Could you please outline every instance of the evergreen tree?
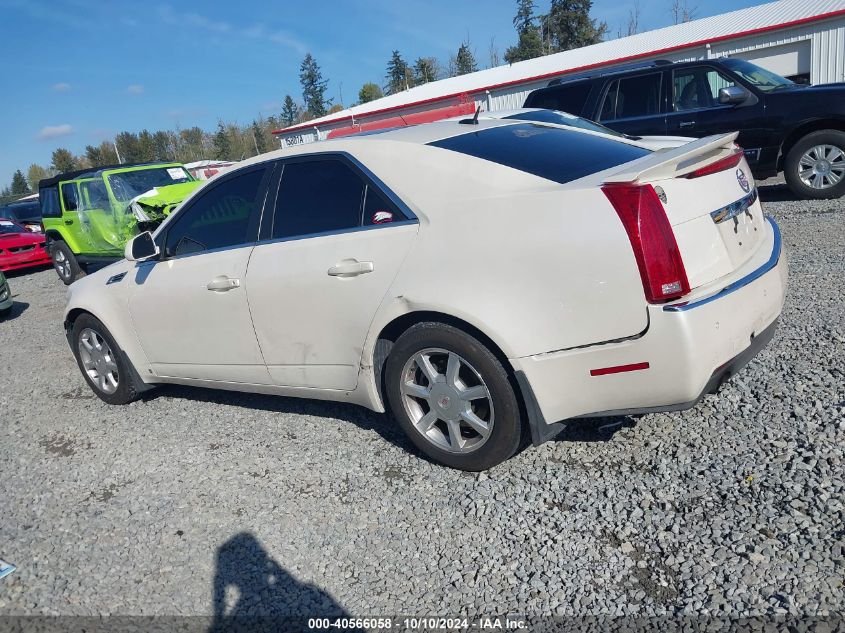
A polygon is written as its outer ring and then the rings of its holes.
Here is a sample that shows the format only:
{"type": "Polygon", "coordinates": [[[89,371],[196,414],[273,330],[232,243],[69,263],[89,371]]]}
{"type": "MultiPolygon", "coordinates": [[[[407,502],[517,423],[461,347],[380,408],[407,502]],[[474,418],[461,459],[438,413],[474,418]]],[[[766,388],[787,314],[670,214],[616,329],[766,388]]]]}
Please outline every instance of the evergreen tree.
{"type": "Polygon", "coordinates": [[[413,80],[410,68],[401,56],[398,50],[394,50],[387,66],[386,82],[385,89],[387,94],[395,94],[413,86],[413,80]]]}
{"type": "Polygon", "coordinates": [[[156,160],[156,156],[155,145],[152,134],[148,130],[144,129],[138,135],[139,162],[151,162],[156,160]]]}
{"type": "Polygon", "coordinates": [[[323,79],[321,71],[318,65],[311,54],[307,53],[300,67],[300,81],[303,92],[303,98],[306,109],[314,118],[326,115],[327,107],[331,104],[331,99],[326,99],[324,95],[327,87],[328,81],[323,79]]]}
{"type": "Polygon", "coordinates": [[[519,34],[519,40],[517,45],[508,47],[504,55],[505,61],[511,64],[521,61],[543,56],[544,52],[540,31],[536,28],[532,28],[519,34]]]}
{"type": "Polygon", "coordinates": [[[52,152],[52,166],[55,171],[59,173],[63,173],[75,170],[77,167],[76,159],[70,151],[64,148],[58,148],[52,152]]]}
{"type": "Polygon", "coordinates": [[[419,57],[414,63],[413,71],[414,81],[415,85],[420,85],[437,80],[439,73],[439,66],[435,57],[419,57]]]}
{"type": "Polygon", "coordinates": [[[49,177],[49,172],[38,164],[31,164],[27,173],[27,179],[29,186],[32,191],[38,191],[39,183],[42,180],[49,177]]]}
{"type": "Polygon", "coordinates": [[[90,145],[86,145],[85,150],[85,157],[92,167],[98,167],[104,165],[102,154],[100,148],[90,145]]]}
{"type": "Polygon", "coordinates": [[[297,123],[301,116],[301,109],[294,101],[290,95],[286,95],[283,105],[281,115],[281,123],[283,127],[291,126],[297,123]]]}
{"type": "Polygon", "coordinates": [[[173,160],[172,143],[171,133],[160,130],[155,132],[152,136],[153,149],[155,160],[162,161],[168,161],[173,160]]]}
{"type": "Polygon", "coordinates": [[[461,44],[458,50],[455,61],[456,65],[456,75],[462,75],[474,72],[478,70],[476,61],[467,42],[461,44]]]}
{"type": "Polygon", "coordinates": [[[552,0],[549,14],[546,18],[545,23],[546,32],[544,38],[548,40],[552,52],[558,52],[586,46],[601,42],[607,31],[607,25],[603,22],[598,23],[590,17],[590,11],[592,7],[592,0],[552,0]]]}
{"type": "Polygon", "coordinates": [[[115,142],[122,162],[127,163],[141,162],[142,158],[138,135],[125,131],[118,134],[115,138],[115,142]]]}
{"type": "Polygon", "coordinates": [[[222,121],[218,121],[218,126],[217,131],[214,136],[212,142],[215,158],[219,160],[229,160],[232,155],[232,144],[229,132],[222,121]]]}
{"type": "Polygon", "coordinates": [[[251,132],[253,139],[253,146],[258,155],[264,153],[269,150],[268,149],[267,141],[265,135],[265,128],[262,121],[253,120],[251,127],[251,132]]]}
{"type": "Polygon", "coordinates": [[[517,13],[513,20],[513,23],[518,35],[518,42],[516,46],[512,46],[507,49],[504,56],[506,62],[511,64],[517,62],[542,56],[543,52],[542,38],[540,33],[540,29],[536,26],[534,13],[535,7],[533,0],[517,0],[517,13]]]}
{"type": "Polygon", "coordinates": [[[365,103],[384,97],[383,93],[381,89],[376,83],[368,82],[363,85],[359,91],[359,103],[365,103]]]}
{"type": "Polygon", "coordinates": [[[30,190],[26,179],[20,168],[14,172],[11,185],[11,193],[14,195],[22,195],[30,192],[30,190]]]}

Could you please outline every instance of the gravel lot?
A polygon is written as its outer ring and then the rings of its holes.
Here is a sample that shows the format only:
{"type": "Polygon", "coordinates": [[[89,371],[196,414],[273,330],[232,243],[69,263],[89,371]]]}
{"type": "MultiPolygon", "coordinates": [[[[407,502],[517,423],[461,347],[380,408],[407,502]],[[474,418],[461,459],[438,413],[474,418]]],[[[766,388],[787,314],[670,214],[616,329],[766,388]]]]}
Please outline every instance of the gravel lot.
{"type": "Polygon", "coordinates": [[[435,466],[417,456],[388,418],[351,406],[167,386],[128,407],[109,407],[90,394],[69,352],[60,323],[65,291],[52,270],[10,276],[16,304],[11,317],[0,323],[0,433],[0,556],[19,568],[0,582],[0,614],[211,614],[224,606],[242,614],[345,612],[352,615],[403,614],[625,614],[820,615],[845,612],[845,458],[845,201],[795,202],[781,185],[764,187],[767,210],[780,221],[791,264],[791,285],[781,327],[773,343],[722,391],[690,411],[581,423],[559,439],[526,451],[491,472],[471,475],[435,466]]]}

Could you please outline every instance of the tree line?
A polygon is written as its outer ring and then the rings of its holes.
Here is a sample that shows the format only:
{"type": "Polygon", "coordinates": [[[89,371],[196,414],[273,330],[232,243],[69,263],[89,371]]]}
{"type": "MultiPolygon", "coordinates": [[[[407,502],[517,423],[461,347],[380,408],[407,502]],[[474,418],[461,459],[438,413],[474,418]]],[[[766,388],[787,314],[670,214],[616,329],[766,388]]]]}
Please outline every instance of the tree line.
{"type": "MultiPolygon", "coordinates": [[[[11,185],[0,191],[0,199],[19,196],[37,190],[39,180],[54,174],[84,168],[92,168],[123,162],[141,162],[164,161],[187,162],[206,159],[239,160],[265,152],[278,146],[271,131],[324,116],[343,109],[344,105],[327,96],[329,82],[310,51],[299,65],[299,79],[303,97],[299,102],[289,94],[285,96],[279,116],[259,117],[245,125],[219,121],[215,130],[208,131],[195,127],[184,129],[118,133],[114,140],[87,146],[81,155],[75,155],[65,148],[55,149],[49,166],[31,165],[25,176],[19,168],[14,174],[11,185]]],[[[601,42],[607,37],[608,25],[589,16],[593,0],[551,0],[548,13],[538,15],[535,0],[516,0],[516,15],[512,18],[517,42],[504,50],[503,60],[510,64],[601,42]]],[[[443,78],[463,75],[479,70],[476,52],[466,39],[444,62],[433,56],[420,56],[408,63],[398,49],[393,51],[387,62],[383,82],[366,82],[358,91],[358,100],[354,105],[368,102],[443,78]]],[[[693,19],[698,8],[688,4],[688,0],[670,0],[675,24],[693,19]]],[[[635,0],[624,32],[620,27],[619,35],[634,35],[639,29],[639,3],[635,0]]],[[[489,48],[489,67],[500,66],[500,56],[495,41],[491,40],[489,48]]]]}

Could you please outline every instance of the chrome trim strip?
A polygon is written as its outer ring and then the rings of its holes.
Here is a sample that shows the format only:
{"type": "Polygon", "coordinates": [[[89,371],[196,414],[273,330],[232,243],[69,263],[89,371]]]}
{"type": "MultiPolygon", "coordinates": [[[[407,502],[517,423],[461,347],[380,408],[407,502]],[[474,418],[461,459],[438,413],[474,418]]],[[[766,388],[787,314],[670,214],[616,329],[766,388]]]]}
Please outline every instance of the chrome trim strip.
{"type": "Polygon", "coordinates": [[[413,225],[419,225],[419,220],[415,219],[404,220],[397,222],[367,225],[307,234],[262,240],[255,243],[256,247],[283,242],[297,241],[307,239],[329,236],[333,236],[379,229],[385,230],[395,227],[413,225]]]}
{"type": "Polygon", "coordinates": [[[693,309],[712,302],[743,288],[764,275],[776,267],[779,261],[782,251],[782,240],[779,228],[772,217],[766,215],[766,220],[771,224],[774,236],[774,243],[771,255],[768,261],[747,275],[725,287],[721,290],[707,297],[687,303],[665,305],[662,311],[671,312],[681,312],[693,309]]]}
{"type": "Polygon", "coordinates": [[[746,212],[758,200],[758,191],[756,186],[751,192],[742,198],[732,203],[710,213],[711,218],[713,219],[714,223],[718,224],[734,218],[739,215],[746,212]]]}

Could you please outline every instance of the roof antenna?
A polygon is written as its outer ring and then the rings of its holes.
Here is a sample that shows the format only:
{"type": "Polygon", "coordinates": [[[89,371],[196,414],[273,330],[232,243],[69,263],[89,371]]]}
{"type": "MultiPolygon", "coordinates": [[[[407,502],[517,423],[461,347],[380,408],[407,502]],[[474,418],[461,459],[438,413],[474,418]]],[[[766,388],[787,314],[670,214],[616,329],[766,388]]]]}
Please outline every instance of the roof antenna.
{"type": "Polygon", "coordinates": [[[470,119],[463,119],[458,122],[461,124],[467,124],[478,125],[478,121],[480,113],[482,109],[482,105],[479,105],[476,110],[474,116],[470,119]]]}

